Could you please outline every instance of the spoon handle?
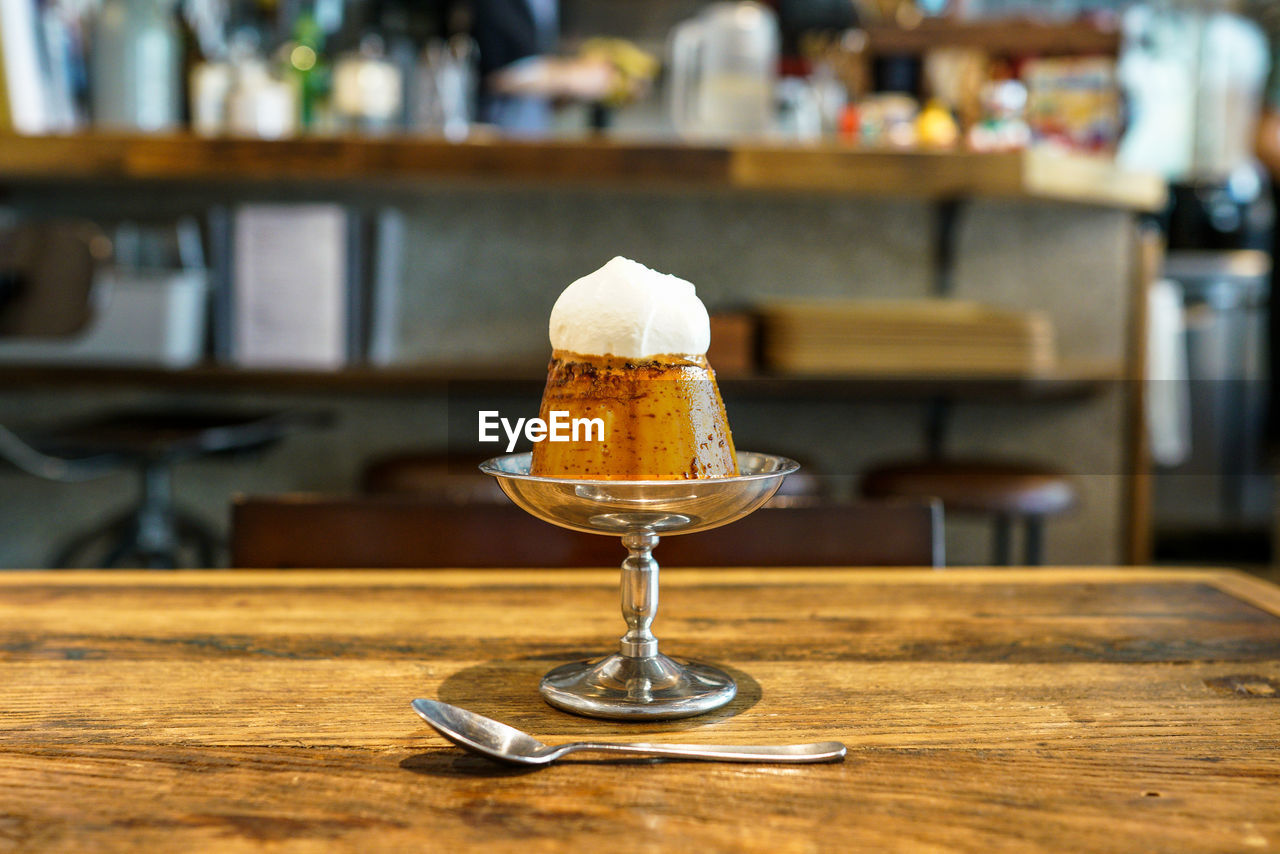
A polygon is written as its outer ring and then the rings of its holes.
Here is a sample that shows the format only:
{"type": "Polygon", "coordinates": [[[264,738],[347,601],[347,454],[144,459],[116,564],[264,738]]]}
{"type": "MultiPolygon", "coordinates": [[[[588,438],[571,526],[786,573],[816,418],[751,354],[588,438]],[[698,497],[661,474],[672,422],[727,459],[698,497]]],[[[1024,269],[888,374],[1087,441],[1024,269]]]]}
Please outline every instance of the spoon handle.
{"type": "Polygon", "coordinates": [[[557,749],[557,758],[568,753],[582,751],[606,752],[642,756],[664,756],[713,761],[760,763],[811,763],[839,761],[846,755],[846,746],[839,742],[830,741],[817,743],[769,746],[733,746],[635,743],[581,742],[562,745],[557,749]]]}

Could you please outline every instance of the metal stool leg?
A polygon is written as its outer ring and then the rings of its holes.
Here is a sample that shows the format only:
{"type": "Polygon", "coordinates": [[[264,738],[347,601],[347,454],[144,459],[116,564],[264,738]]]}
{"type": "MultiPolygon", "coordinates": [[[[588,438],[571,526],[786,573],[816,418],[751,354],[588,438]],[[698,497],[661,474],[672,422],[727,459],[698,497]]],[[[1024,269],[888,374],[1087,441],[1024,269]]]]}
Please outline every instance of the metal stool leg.
{"type": "Polygon", "coordinates": [[[175,509],[173,503],[172,471],[167,461],[154,460],[144,463],[141,472],[141,497],[137,512],[137,552],[149,568],[174,568],[178,562],[179,541],[175,523],[175,509]]]}
{"type": "Polygon", "coordinates": [[[1000,514],[995,517],[993,531],[993,565],[1006,566],[1011,564],[1012,519],[1009,515],[1000,514]]]}
{"type": "Polygon", "coordinates": [[[1036,516],[1027,516],[1025,522],[1025,542],[1024,546],[1025,564],[1030,566],[1041,565],[1043,558],[1042,554],[1043,546],[1043,518],[1036,516]]]}

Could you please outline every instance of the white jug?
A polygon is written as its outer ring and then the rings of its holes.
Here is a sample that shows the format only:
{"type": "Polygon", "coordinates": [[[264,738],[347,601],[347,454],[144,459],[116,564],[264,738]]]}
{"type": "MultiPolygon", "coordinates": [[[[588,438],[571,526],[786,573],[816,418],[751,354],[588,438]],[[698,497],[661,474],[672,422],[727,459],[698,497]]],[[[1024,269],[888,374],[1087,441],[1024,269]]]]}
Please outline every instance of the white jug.
{"type": "Polygon", "coordinates": [[[670,42],[670,104],[672,123],[683,138],[708,139],[766,135],[773,128],[779,44],[778,24],[772,10],[756,2],[726,2],[709,5],[698,16],[675,27],[670,42]]]}

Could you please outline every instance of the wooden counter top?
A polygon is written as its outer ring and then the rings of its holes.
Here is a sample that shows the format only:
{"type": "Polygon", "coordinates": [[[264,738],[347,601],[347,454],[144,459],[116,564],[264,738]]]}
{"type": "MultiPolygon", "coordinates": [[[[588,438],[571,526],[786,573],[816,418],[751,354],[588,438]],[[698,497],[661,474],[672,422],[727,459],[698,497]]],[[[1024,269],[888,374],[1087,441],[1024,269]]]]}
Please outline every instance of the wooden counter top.
{"type": "MultiPolygon", "coordinates": [[[[110,388],[142,388],[197,392],[258,391],[304,394],[411,394],[455,393],[464,394],[540,393],[545,380],[541,365],[472,366],[412,365],[379,368],[359,367],[337,370],[244,369],[227,366],[209,366],[180,369],[133,367],[4,364],[0,366],[0,390],[110,388]]],[[[1026,375],[968,374],[937,375],[925,374],[814,376],[720,374],[717,381],[725,395],[748,398],[908,400],[940,397],[961,400],[1056,400],[1088,397],[1124,381],[1121,365],[1103,361],[1065,361],[1054,371],[1026,375]]]]}
{"type": "Polygon", "coordinates": [[[839,144],[694,146],[665,141],[608,141],[586,140],[527,142],[480,140],[457,143],[421,138],[311,138],[282,141],[200,138],[187,135],[161,136],[88,134],[58,137],[0,136],[0,183],[148,181],[211,184],[269,182],[322,186],[356,183],[420,190],[434,182],[530,183],[639,189],[718,189],[738,191],[790,191],[935,199],[965,197],[1028,198],[1139,210],[1161,210],[1167,197],[1164,182],[1156,175],[1122,170],[1108,159],[1029,152],[997,153],[856,150],[839,144]]]}
{"type": "Polygon", "coordinates": [[[1280,728],[1280,589],[1235,572],[1141,570],[665,570],[657,632],[667,652],[717,661],[739,679],[740,697],[719,713],[672,723],[619,724],[572,717],[546,707],[535,691],[540,674],[562,661],[606,650],[620,633],[616,571],[0,572],[0,850],[579,851],[1280,851],[1280,795],[1276,783],[1280,728]],[[808,767],[576,761],[537,771],[508,769],[462,753],[427,729],[407,705],[418,696],[444,699],[525,728],[552,743],[591,737],[712,743],[772,743],[838,738],[850,746],[846,762],[808,767]]]}

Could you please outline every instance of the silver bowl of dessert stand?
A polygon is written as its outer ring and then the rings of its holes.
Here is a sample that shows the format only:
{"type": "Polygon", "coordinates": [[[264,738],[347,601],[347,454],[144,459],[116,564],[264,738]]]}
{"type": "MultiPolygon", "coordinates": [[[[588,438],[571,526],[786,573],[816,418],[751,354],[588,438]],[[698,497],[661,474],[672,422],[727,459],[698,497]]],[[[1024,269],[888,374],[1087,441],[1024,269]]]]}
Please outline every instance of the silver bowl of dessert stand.
{"type": "Polygon", "coordinates": [[[530,475],[531,453],[512,454],[485,461],[480,470],[496,478],[504,492],[522,509],[547,522],[581,532],[619,536],[630,554],[622,563],[621,588],[622,610],[628,629],[616,653],[597,660],[565,664],[545,674],[539,690],[546,701],[557,708],[586,716],[622,720],[648,720],[678,718],[701,714],[726,704],[736,695],[736,684],[726,672],[702,663],[674,659],[660,653],[651,627],[658,606],[658,565],[651,554],[661,535],[685,534],[710,529],[738,520],[762,506],[778,489],[784,477],[800,468],[796,462],[782,457],[748,452],[737,452],[740,475],[722,478],[638,481],[555,478],[530,475]]]}

